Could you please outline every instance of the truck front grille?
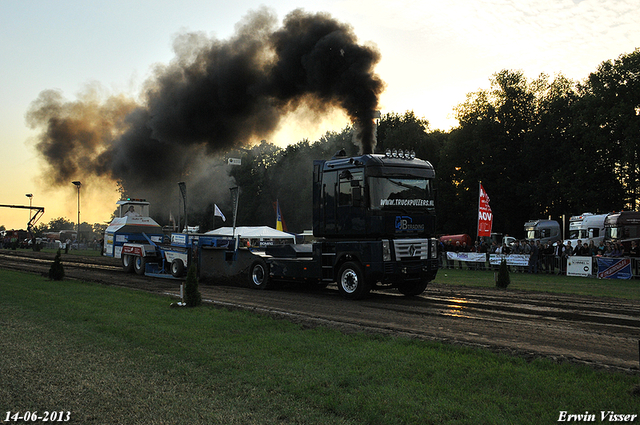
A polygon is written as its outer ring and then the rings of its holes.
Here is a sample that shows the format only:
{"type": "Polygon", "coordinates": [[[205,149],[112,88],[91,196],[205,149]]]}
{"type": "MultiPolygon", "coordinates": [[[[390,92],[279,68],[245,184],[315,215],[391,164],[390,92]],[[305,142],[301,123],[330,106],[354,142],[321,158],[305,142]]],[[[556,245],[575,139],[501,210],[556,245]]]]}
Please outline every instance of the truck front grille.
{"type": "Polygon", "coordinates": [[[401,239],[401,240],[393,240],[396,259],[396,261],[399,261],[407,259],[419,259],[424,260],[429,259],[429,243],[428,239],[401,239]]]}

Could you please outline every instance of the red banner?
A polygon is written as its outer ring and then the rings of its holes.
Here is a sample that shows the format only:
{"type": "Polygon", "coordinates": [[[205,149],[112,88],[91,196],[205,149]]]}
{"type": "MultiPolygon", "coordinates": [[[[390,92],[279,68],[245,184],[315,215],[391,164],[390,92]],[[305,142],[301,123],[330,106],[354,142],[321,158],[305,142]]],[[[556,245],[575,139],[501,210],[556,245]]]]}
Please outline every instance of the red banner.
{"type": "Polygon", "coordinates": [[[493,217],[490,205],[489,204],[489,198],[481,183],[480,183],[479,203],[478,212],[478,237],[486,236],[489,237],[491,236],[493,217]]]}

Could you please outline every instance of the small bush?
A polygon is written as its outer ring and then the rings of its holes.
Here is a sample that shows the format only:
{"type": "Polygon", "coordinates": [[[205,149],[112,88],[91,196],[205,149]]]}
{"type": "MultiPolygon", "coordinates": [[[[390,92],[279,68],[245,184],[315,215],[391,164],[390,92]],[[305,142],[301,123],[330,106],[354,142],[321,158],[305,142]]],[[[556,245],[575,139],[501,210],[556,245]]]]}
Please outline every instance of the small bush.
{"type": "Polygon", "coordinates": [[[510,283],[510,277],[508,267],[505,259],[503,258],[500,264],[498,275],[496,283],[496,287],[502,289],[506,289],[510,283]]]}
{"type": "Polygon", "coordinates": [[[195,264],[192,263],[188,269],[185,286],[185,303],[187,307],[195,307],[201,304],[202,300],[201,295],[198,288],[198,282],[195,264]]]}
{"type": "Polygon", "coordinates": [[[60,281],[64,279],[65,272],[61,260],[61,251],[59,248],[51,266],[49,270],[49,279],[51,280],[60,281]]]}

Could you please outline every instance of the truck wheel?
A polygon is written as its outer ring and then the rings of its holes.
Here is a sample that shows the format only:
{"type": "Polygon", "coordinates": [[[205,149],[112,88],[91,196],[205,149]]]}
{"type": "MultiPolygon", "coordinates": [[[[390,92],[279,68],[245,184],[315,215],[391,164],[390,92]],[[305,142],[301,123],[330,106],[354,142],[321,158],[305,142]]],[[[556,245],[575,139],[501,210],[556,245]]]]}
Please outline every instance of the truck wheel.
{"type": "Polygon", "coordinates": [[[146,261],[144,257],[138,256],[134,256],[133,265],[134,270],[136,274],[140,275],[144,275],[146,261]]]}
{"type": "Polygon", "coordinates": [[[419,295],[424,292],[429,282],[425,280],[426,281],[408,282],[399,283],[398,288],[399,292],[406,296],[415,296],[419,295]]]}
{"type": "Polygon", "coordinates": [[[365,279],[364,274],[360,265],[354,262],[346,262],[341,267],[338,274],[338,288],[340,292],[345,298],[354,299],[361,299],[367,296],[370,290],[370,285],[365,279]]]}
{"type": "Polygon", "coordinates": [[[254,262],[251,266],[249,273],[249,287],[256,289],[267,289],[271,284],[269,275],[269,271],[267,263],[263,259],[259,259],[254,262]]]}
{"type": "Polygon", "coordinates": [[[171,273],[173,277],[179,277],[183,275],[184,273],[184,265],[182,261],[183,260],[175,259],[171,262],[171,273]]]}
{"type": "Polygon", "coordinates": [[[121,258],[124,271],[127,273],[129,273],[133,272],[134,264],[134,262],[132,256],[127,254],[123,254],[121,258]]]}

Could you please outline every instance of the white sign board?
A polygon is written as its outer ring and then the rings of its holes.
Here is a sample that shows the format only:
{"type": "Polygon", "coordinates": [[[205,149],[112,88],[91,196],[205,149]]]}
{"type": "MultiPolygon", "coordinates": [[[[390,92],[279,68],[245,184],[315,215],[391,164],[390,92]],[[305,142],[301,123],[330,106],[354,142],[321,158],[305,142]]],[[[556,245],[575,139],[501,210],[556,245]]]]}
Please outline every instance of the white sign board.
{"type": "Polygon", "coordinates": [[[237,158],[228,158],[228,165],[241,165],[241,159],[237,158]]]}
{"type": "Polygon", "coordinates": [[[567,276],[576,276],[587,277],[592,274],[592,258],[584,256],[571,256],[567,258],[567,276]]]}

